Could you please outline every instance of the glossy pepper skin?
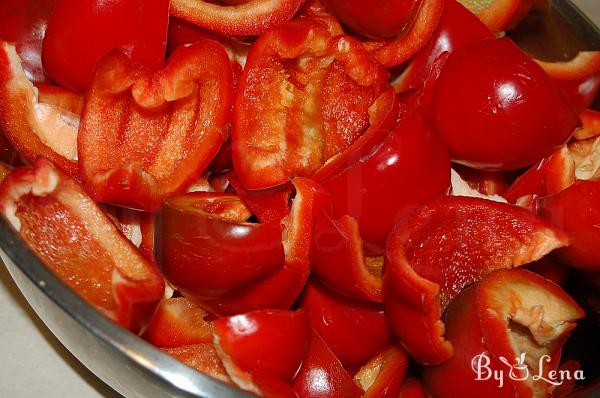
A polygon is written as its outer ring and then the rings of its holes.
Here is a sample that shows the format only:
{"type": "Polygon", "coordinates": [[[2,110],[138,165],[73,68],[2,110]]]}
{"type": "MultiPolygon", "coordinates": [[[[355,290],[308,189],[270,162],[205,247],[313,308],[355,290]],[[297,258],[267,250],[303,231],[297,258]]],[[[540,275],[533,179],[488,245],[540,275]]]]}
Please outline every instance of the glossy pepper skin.
{"type": "Polygon", "coordinates": [[[491,170],[509,170],[533,164],[557,149],[567,141],[580,123],[577,113],[568,100],[539,66],[534,61],[507,38],[483,40],[460,48],[449,55],[435,85],[433,107],[435,128],[447,147],[453,161],[476,168],[491,170]]]}
{"type": "Polygon", "coordinates": [[[425,122],[418,116],[411,114],[390,130],[385,128],[375,129],[368,132],[341,156],[335,159],[316,173],[313,178],[320,183],[331,193],[333,200],[333,216],[337,218],[348,215],[356,219],[366,252],[370,254],[382,254],[385,249],[385,242],[395,222],[401,213],[423,202],[443,194],[448,190],[450,181],[450,162],[446,150],[425,122]],[[393,185],[387,182],[394,181],[393,185]]]}
{"type": "Polygon", "coordinates": [[[161,69],[164,65],[167,35],[169,0],[155,0],[150,2],[142,0],[101,1],[97,0],[58,0],[50,18],[43,42],[42,59],[45,71],[51,78],[62,86],[78,92],[85,92],[92,79],[96,67],[101,58],[115,48],[124,52],[131,61],[143,64],[153,70],[161,69]]]}
{"type": "Polygon", "coordinates": [[[309,346],[311,331],[307,316],[303,311],[260,310],[218,319],[214,323],[214,343],[228,373],[234,382],[240,387],[263,396],[294,396],[291,384],[305,357],[309,346]]]}
{"type": "Polygon", "coordinates": [[[165,287],[163,276],[155,265],[147,261],[127,239],[121,234],[110,220],[86,194],[79,184],[47,160],[41,158],[31,167],[22,167],[11,173],[0,186],[0,211],[27,244],[56,275],[80,294],[88,302],[114,321],[136,333],[143,330],[152,317],[156,307],[164,295],[165,287]]]}
{"type": "Polygon", "coordinates": [[[360,0],[324,0],[323,3],[328,10],[341,22],[356,32],[368,37],[375,38],[391,38],[402,35],[412,24],[423,1],[421,0],[377,0],[368,3],[360,0]]]}
{"type": "Polygon", "coordinates": [[[224,48],[219,43],[209,40],[202,40],[188,47],[181,47],[171,55],[165,68],[154,73],[142,65],[131,63],[123,54],[113,53],[102,60],[86,97],[78,138],[78,150],[81,176],[88,191],[96,201],[105,202],[151,211],[157,211],[166,196],[182,191],[198,177],[217,153],[226,136],[233,97],[233,80],[230,61],[224,48]]]}

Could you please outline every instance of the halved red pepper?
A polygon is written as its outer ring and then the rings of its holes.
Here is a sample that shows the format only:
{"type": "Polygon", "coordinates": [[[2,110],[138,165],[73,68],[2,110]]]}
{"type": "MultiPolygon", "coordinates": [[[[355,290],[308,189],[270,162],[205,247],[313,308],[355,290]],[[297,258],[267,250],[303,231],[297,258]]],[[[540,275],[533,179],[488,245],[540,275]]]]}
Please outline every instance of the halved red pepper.
{"type": "Polygon", "coordinates": [[[306,286],[300,301],[300,308],[305,310],[312,326],[346,368],[351,368],[361,366],[373,357],[376,353],[393,344],[394,339],[387,325],[382,305],[350,299],[339,295],[329,290],[317,281],[311,280],[306,286]]]}
{"type": "Polygon", "coordinates": [[[309,176],[333,156],[341,152],[366,130],[369,124],[369,109],[387,86],[388,73],[383,67],[373,60],[357,40],[344,35],[332,37],[326,28],[314,21],[305,19],[287,23],[273,28],[260,37],[251,48],[235,104],[232,135],[232,151],[234,164],[238,177],[247,189],[258,189],[272,187],[286,182],[294,176],[309,176]]]}
{"type": "Polygon", "coordinates": [[[261,310],[214,320],[214,342],[218,353],[229,375],[236,384],[242,388],[266,397],[279,395],[268,394],[274,389],[279,390],[290,396],[295,396],[291,387],[292,380],[299,370],[309,345],[311,331],[306,314],[302,311],[261,310]]]}
{"type": "Polygon", "coordinates": [[[299,398],[356,398],[361,397],[363,392],[353,380],[344,368],[339,360],[319,335],[313,330],[311,334],[309,346],[301,367],[293,382],[292,386],[299,398]]]}
{"type": "Polygon", "coordinates": [[[204,40],[187,47],[181,47],[171,55],[165,68],[155,73],[140,65],[133,64],[122,54],[112,53],[101,61],[86,97],[79,133],[78,142],[81,174],[87,190],[96,201],[103,201],[151,211],[157,210],[166,196],[182,190],[197,178],[217,153],[226,136],[233,95],[233,83],[230,61],[224,48],[217,42],[204,40]]]}
{"type": "Polygon", "coordinates": [[[10,142],[19,152],[22,156],[32,163],[38,158],[43,157],[49,159],[72,176],[76,176],[78,172],[77,157],[77,135],[79,123],[79,116],[54,105],[39,102],[34,86],[27,80],[14,46],[4,42],[0,42],[0,127],[10,142]]]}
{"type": "Polygon", "coordinates": [[[87,301],[117,323],[135,332],[142,330],[153,316],[156,306],[164,295],[165,287],[164,280],[158,269],[144,258],[137,250],[118,230],[109,219],[85,193],[77,183],[47,160],[39,159],[33,167],[20,168],[11,173],[0,186],[0,211],[21,237],[53,272],[87,301]]]}
{"type": "Polygon", "coordinates": [[[184,19],[204,28],[228,35],[260,35],[273,26],[290,20],[305,0],[250,0],[246,2],[238,2],[234,5],[224,5],[202,0],[173,0],[171,4],[170,12],[173,16],[184,19]]]}
{"type": "Polygon", "coordinates": [[[435,364],[443,362],[453,355],[452,344],[443,337],[445,327],[440,317],[448,303],[466,286],[481,279],[487,274],[497,269],[512,268],[539,259],[549,252],[568,243],[566,236],[526,210],[515,206],[472,197],[445,196],[430,202],[399,221],[388,241],[384,267],[384,297],[387,317],[394,332],[411,355],[419,362],[425,364],[435,364]]]}

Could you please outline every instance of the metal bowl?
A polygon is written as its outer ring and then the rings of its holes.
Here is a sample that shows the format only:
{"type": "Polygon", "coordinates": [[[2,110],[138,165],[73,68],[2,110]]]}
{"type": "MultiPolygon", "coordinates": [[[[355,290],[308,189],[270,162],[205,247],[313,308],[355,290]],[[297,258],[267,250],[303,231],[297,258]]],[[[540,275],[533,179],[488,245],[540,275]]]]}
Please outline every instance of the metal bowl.
{"type": "MultiPolygon", "coordinates": [[[[19,289],[39,317],[64,346],[85,366],[116,391],[126,397],[151,398],[155,397],[210,398],[246,397],[251,395],[201,373],[171,357],[138,337],[117,325],[97,311],[78,296],[75,292],[56,277],[20,239],[18,235],[6,221],[0,217],[0,256],[19,289]]],[[[576,9],[570,0],[555,0],[553,4],[554,12],[567,22],[580,37],[584,37],[591,48],[600,48],[600,34],[595,26],[576,9]]],[[[572,397],[600,397],[600,382],[594,383],[584,390],[580,390],[572,397]]]]}

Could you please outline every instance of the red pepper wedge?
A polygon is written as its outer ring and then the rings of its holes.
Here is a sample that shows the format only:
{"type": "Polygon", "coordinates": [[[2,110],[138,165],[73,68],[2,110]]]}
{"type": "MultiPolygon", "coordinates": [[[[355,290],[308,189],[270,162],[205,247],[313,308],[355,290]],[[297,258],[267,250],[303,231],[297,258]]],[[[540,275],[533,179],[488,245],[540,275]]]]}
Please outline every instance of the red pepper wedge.
{"type": "Polygon", "coordinates": [[[253,0],[233,5],[224,5],[202,0],[172,0],[170,14],[174,16],[191,22],[206,29],[227,35],[258,35],[263,33],[271,27],[290,20],[306,0],[253,0]]]}
{"type": "Polygon", "coordinates": [[[539,259],[549,252],[568,243],[566,236],[526,210],[516,206],[470,197],[445,196],[434,200],[410,213],[398,222],[388,241],[383,277],[386,314],[394,332],[413,358],[424,364],[439,364],[453,355],[452,344],[443,338],[444,326],[440,316],[448,304],[466,285],[477,281],[496,269],[512,268],[539,259]]]}
{"type": "Polygon", "coordinates": [[[347,36],[331,37],[327,29],[317,22],[306,19],[287,23],[273,28],[260,37],[251,48],[236,98],[232,128],[232,152],[235,169],[240,180],[247,189],[269,188],[286,182],[294,176],[309,176],[333,156],[341,152],[366,130],[369,124],[369,109],[388,85],[388,73],[383,67],[373,60],[358,41],[347,36]]]}
{"type": "Polygon", "coordinates": [[[238,386],[263,396],[270,396],[266,392],[273,388],[286,390],[284,384],[288,384],[289,395],[294,395],[291,389],[291,383],[301,366],[309,345],[311,331],[306,314],[302,311],[261,310],[214,320],[214,342],[218,353],[229,375],[238,386]]]}
{"type": "Polygon", "coordinates": [[[324,208],[330,208],[330,198],[328,194],[320,185],[309,179],[299,177],[292,180],[296,192],[289,214],[280,222],[284,225],[282,242],[284,247],[285,257],[283,265],[277,272],[265,278],[212,301],[203,300],[203,305],[214,313],[219,314],[233,314],[265,308],[289,309],[299,296],[305,285],[310,273],[310,267],[309,254],[316,214],[324,208]]]}
{"type": "Polygon", "coordinates": [[[331,289],[348,297],[360,300],[383,303],[381,275],[383,261],[383,257],[365,257],[363,249],[363,244],[356,220],[349,216],[344,216],[334,221],[325,211],[321,211],[316,220],[311,253],[311,264],[313,271],[317,278],[331,289]]]}
{"type": "Polygon", "coordinates": [[[109,219],[85,193],[77,183],[47,160],[39,159],[33,166],[20,168],[11,173],[0,186],[0,211],[15,229],[23,240],[59,278],[74,289],[88,302],[117,323],[135,332],[141,331],[153,316],[156,306],[164,295],[165,287],[163,278],[156,266],[146,260],[128,240],[123,236],[109,219]]]}
{"type": "Polygon", "coordinates": [[[165,68],[154,73],[143,66],[131,63],[123,54],[112,53],[101,61],[86,97],[78,138],[81,175],[86,189],[96,201],[112,203],[149,211],[157,211],[165,197],[184,189],[198,177],[217,153],[226,136],[233,95],[233,81],[230,61],[224,48],[217,42],[204,40],[187,47],[181,47],[171,55],[165,68]]]}
{"type": "Polygon", "coordinates": [[[209,315],[192,301],[184,297],[177,297],[163,300],[158,307],[156,312],[151,322],[143,333],[142,337],[157,347],[174,348],[188,345],[212,343],[213,337],[213,328],[212,323],[204,319],[209,315]]]}
{"type": "Polygon", "coordinates": [[[116,47],[125,53],[132,61],[146,65],[154,70],[164,67],[168,20],[169,0],[124,0],[114,1],[92,0],[57,0],[45,32],[41,56],[45,71],[52,80],[69,89],[84,93],[90,82],[99,60],[116,47]]]}
{"type": "Polygon", "coordinates": [[[195,192],[171,197],[165,203],[160,213],[158,224],[158,261],[168,280],[186,296],[201,301],[216,299],[228,293],[233,292],[255,281],[273,274],[283,266],[285,256],[282,241],[282,227],[279,221],[262,224],[245,222],[250,214],[237,196],[229,194],[195,192]]]}
{"type": "Polygon", "coordinates": [[[329,290],[317,281],[311,280],[305,287],[300,303],[300,308],[306,312],[312,326],[342,363],[345,368],[352,368],[362,365],[383,349],[393,344],[394,339],[386,323],[386,319],[382,305],[350,299],[339,295],[329,290]]]}
{"type": "Polygon", "coordinates": [[[434,33],[442,15],[445,1],[443,0],[423,0],[414,22],[408,31],[396,38],[390,40],[365,42],[365,48],[372,54],[375,59],[388,68],[401,64],[411,58],[423,48],[434,33]]]}
{"type": "Polygon", "coordinates": [[[0,127],[10,142],[26,160],[32,163],[37,159],[41,157],[49,159],[72,176],[77,176],[78,171],[77,156],[77,131],[79,123],[79,116],[54,105],[41,103],[38,99],[34,86],[27,80],[14,46],[4,42],[0,42],[0,127]]]}
{"type": "Polygon", "coordinates": [[[293,382],[292,386],[299,398],[356,398],[361,397],[363,392],[353,380],[335,355],[314,329],[311,334],[309,346],[301,367],[293,382]]]}
{"type": "Polygon", "coordinates": [[[376,355],[359,369],[354,378],[365,392],[362,398],[397,398],[400,394],[408,366],[409,357],[405,350],[401,347],[397,346],[392,346],[383,350],[376,355]]]}
{"type": "Polygon", "coordinates": [[[546,219],[555,227],[563,230],[569,238],[570,243],[568,247],[562,248],[558,253],[569,265],[581,269],[595,271],[600,270],[600,252],[597,247],[600,240],[600,209],[597,204],[600,199],[600,179],[594,180],[579,180],[565,190],[554,195],[538,198],[535,202],[538,215],[546,219]]]}

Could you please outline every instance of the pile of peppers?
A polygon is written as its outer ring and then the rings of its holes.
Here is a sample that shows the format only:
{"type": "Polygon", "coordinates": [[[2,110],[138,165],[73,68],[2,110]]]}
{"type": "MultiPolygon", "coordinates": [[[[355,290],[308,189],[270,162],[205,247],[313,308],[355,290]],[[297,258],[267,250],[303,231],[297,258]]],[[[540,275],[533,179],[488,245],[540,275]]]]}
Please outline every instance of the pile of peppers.
{"type": "Polygon", "coordinates": [[[0,6],[0,213],[49,268],[101,313],[172,356],[221,381],[263,397],[561,397],[581,387],[581,379],[564,377],[585,370],[577,357],[560,358],[565,343],[577,325],[600,311],[562,288],[575,278],[600,288],[600,113],[593,108],[600,85],[600,51],[579,51],[566,59],[544,59],[523,51],[510,36],[527,14],[547,10],[548,3],[540,0],[496,0],[477,8],[470,0],[224,0],[220,1],[188,0],[7,0],[0,6]],[[486,375],[507,374],[502,382],[486,375]]]}

